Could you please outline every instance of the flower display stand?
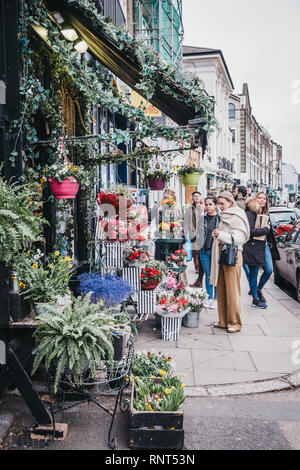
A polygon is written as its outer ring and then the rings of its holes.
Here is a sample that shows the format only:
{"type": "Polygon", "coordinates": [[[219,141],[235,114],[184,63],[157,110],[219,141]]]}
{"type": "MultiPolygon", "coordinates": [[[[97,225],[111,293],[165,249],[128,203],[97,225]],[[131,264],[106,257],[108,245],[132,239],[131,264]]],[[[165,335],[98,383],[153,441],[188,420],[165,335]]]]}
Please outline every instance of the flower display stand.
{"type": "Polygon", "coordinates": [[[158,314],[161,318],[161,325],[162,339],[165,341],[178,341],[179,339],[180,331],[182,323],[182,318],[186,315],[186,311],[180,313],[169,315],[164,314],[157,311],[158,314]]]}
{"type": "Polygon", "coordinates": [[[138,314],[146,314],[148,319],[149,314],[154,314],[156,309],[156,293],[155,289],[150,291],[139,291],[137,297],[137,310],[138,314]]]}
{"type": "Polygon", "coordinates": [[[129,283],[133,288],[136,293],[141,290],[140,289],[141,271],[142,267],[126,267],[122,269],[122,276],[123,280],[129,283]]]}
{"type": "Polygon", "coordinates": [[[121,243],[119,242],[104,242],[103,240],[102,244],[101,255],[102,256],[104,260],[104,264],[106,267],[122,269],[124,266],[123,262],[123,258],[124,246],[128,246],[128,242],[121,243]]]}
{"type": "Polygon", "coordinates": [[[179,410],[174,412],[150,411],[152,412],[137,411],[134,407],[135,387],[135,383],[133,380],[131,395],[129,421],[129,447],[132,449],[182,449],[184,445],[183,414],[183,410],[179,410]]]}

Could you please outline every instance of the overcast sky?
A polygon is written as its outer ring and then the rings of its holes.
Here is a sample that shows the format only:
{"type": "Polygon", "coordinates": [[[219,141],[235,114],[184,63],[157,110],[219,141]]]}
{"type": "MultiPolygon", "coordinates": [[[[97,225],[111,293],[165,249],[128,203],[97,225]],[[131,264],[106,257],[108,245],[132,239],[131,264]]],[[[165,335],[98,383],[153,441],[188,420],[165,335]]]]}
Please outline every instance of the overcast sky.
{"type": "Polygon", "coordinates": [[[214,48],[222,50],[230,72],[235,88],[235,93],[241,93],[243,83],[248,82],[251,104],[255,117],[269,132],[274,140],[283,146],[283,162],[294,164],[300,173],[300,0],[213,0],[209,2],[200,0],[183,0],[183,17],[185,32],[184,45],[214,48]]]}

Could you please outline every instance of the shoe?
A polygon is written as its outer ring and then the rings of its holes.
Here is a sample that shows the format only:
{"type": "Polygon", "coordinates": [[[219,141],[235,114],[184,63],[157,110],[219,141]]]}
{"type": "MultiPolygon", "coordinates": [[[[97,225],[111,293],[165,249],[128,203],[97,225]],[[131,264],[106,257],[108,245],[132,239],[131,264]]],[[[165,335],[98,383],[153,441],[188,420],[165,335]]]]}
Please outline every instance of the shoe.
{"type": "Polygon", "coordinates": [[[264,296],[263,296],[261,291],[259,290],[257,291],[259,299],[266,304],[266,300],[264,296]]]}
{"type": "Polygon", "coordinates": [[[204,308],[211,308],[210,304],[211,306],[211,300],[206,300],[203,305],[204,305],[204,308]]]}
{"type": "Polygon", "coordinates": [[[216,328],[222,329],[226,329],[226,327],[224,327],[220,326],[218,322],[214,322],[216,323],[213,323],[213,327],[216,328]]]}
{"type": "Polygon", "coordinates": [[[227,332],[232,334],[233,333],[237,333],[240,331],[234,328],[230,327],[227,329],[227,332]]]}
{"type": "Polygon", "coordinates": [[[194,288],[202,288],[202,282],[198,280],[193,284],[189,285],[189,287],[194,288]]]}
{"type": "Polygon", "coordinates": [[[216,309],[217,309],[217,301],[215,300],[210,300],[210,306],[207,308],[216,309]]]}
{"type": "Polygon", "coordinates": [[[249,290],[248,295],[251,296],[252,296],[252,294],[251,290],[249,290]]]}
{"type": "Polygon", "coordinates": [[[259,299],[253,299],[252,306],[253,307],[255,307],[261,309],[266,309],[267,307],[267,305],[259,299]]]}

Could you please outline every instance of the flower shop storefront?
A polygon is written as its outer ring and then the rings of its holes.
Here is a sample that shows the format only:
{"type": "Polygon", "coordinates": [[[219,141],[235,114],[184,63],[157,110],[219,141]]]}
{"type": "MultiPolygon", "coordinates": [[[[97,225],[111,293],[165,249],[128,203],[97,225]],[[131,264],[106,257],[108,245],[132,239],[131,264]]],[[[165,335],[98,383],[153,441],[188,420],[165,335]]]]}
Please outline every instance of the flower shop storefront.
{"type": "MultiPolygon", "coordinates": [[[[156,54],[139,41],[131,38],[125,30],[107,22],[97,11],[93,1],[16,0],[5,7],[15,32],[13,46],[18,58],[14,63],[16,76],[21,76],[21,82],[7,83],[7,96],[4,113],[15,106],[15,114],[5,128],[6,145],[4,149],[0,183],[0,259],[1,337],[9,349],[10,365],[0,367],[3,388],[11,379],[9,372],[12,362],[21,359],[20,376],[22,381],[22,369],[32,372],[32,349],[36,347],[33,372],[43,364],[53,375],[54,393],[68,375],[72,380],[64,387],[82,387],[91,377],[99,395],[104,386],[117,393],[116,406],[120,404],[133,357],[132,333],[141,325],[137,322],[143,315],[155,313],[157,299],[154,292],[163,279],[165,267],[149,258],[146,245],[147,209],[139,210],[127,177],[142,163],[150,179],[161,179],[151,164],[161,154],[167,161],[171,155],[159,148],[158,139],[189,144],[194,137],[207,132],[215,124],[211,114],[212,104],[196,78],[177,76],[171,67],[161,62],[156,54]],[[142,107],[135,108],[118,87],[118,78],[129,87],[137,91],[177,123],[179,127],[165,127],[145,114],[142,107]],[[206,121],[198,128],[189,127],[187,122],[199,113],[206,121]],[[122,210],[126,213],[126,225],[122,225],[122,210]],[[143,145],[144,139],[152,142],[151,147],[143,145]],[[117,178],[122,185],[113,186],[117,178]],[[133,318],[129,312],[131,307],[134,311],[133,318]],[[112,210],[106,207],[107,200],[112,210]],[[15,94],[19,101],[15,105],[15,94]]],[[[167,311],[187,309],[187,302],[176,300],[168,293],[167,311]]],[[[32,413],[49,425],[42,406],[34,394],[37,405],[32,413]]],[[[3,33],[11,38],[9,21],[3,33]]],[[[170,387],[181,388],[176,381],[170,381],[170,387]]],[[[89,392],[84,399],[95,398],[89,392]]]]}

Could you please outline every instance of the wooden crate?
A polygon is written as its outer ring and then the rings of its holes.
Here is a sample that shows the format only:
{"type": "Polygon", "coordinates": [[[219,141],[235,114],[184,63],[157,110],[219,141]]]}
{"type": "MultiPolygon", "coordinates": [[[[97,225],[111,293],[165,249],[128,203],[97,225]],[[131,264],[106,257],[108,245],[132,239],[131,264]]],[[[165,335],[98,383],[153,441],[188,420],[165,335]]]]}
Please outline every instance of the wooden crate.
{"type": "MultiPolygon", "coordinates": [[[[134,409],[134,403],[135,383],[133,380],[131,395],[129,421],[129,447],[133,449],[182,449],[184,445],[183,414],[183,410],[179,410],[175,412],[158,412],[152,411],[150,412],[138,411],[134,409]]],[[[162,380],[158,378],[157,380],[162,380]]]]}

